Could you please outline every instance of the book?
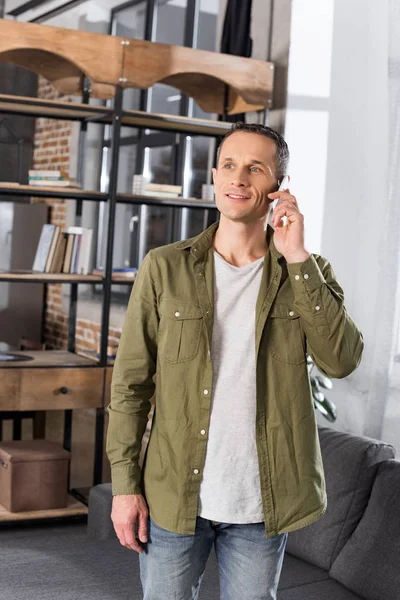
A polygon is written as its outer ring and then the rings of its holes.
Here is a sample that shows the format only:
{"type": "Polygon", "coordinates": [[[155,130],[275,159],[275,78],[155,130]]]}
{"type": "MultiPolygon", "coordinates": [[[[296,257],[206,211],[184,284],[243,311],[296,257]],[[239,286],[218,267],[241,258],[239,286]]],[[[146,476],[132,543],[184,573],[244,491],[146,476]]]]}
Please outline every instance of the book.
{"type": "Polygon", "coordinates": [[[74,238],[72,254],[70,270],[70,273],[76,274],[77,272],[77,265],[79,249],[81,241],[82,235],[80,234],[72,234],[74,238]]]}
{"type": "Polygon", "coordinates": [[[178,198],[179,196],[180,195],[174,192],[152,191],[145,191],[142,196],[148,196],[164,198],[178,198]]]}
{"type": "Polygon", "coordinates": [[[55,180],[51,181],[43,179],[33,180],[29,179],[29,186],[46,187],[50,187],[73,188],[80,188],[80,184],[78,182],[70,180],[55,180]]]}
{"type": "Polygon", "coordinates": [[[50,273],[61,273],[64,259],[65,251],[66,247],[67,237],[65,233],[61,233],[58,238],[54,254],[53,259],[50,266],[50,273]]]}
{"type": "Polygon", "coordinates": [[[57,244],[59,238],[61,234],[61,230],[59,226],[56,226],[52,240],[47,259],[45,267],[45,272],[50,274],[51,270],[51,265],[54,257],[57,244]]]}
{"type": "Polygon", "coordinates": [[[179,194],[182,193],[182,186],[178,185],[159,184],[153,183],[148,183],[145,188],[146,192],[166,192],[179,194]]]}
{"type": "Polygon", "coordinates": [[[86,275],[89,273],[90,265],[92,250],[92,246],[93,228],[86,228],[82,235],[82,239],[78,263],[78,273],[81,274],[86,275]]]}
{"type": "Polygon", "coordinates": [[[69,179],[69,175],[66,171],[58,170],[38,170],[32,169],[28,171],[28,174],[29,178],[39,178],[56,177],[65,179],[69,179]]]}
{"type": "Polygon", "coordinates": [[[77,255],[76,262],[76,273],[86,275],[89,273],[92,246],[93,228],[88,228],[82,227],[70,226],[67,233],[81,236],[79,242],[77,255]]]}
{"type": "Polygon", "coordinates": [[[66,180],[66,178],[61,176],[48,176],[44,177],[40,176],[29,176],[29,181],[30,183],[36,181],[50,181],[48,182],[57,181],[61,181],[66,180]]]}
{"type": "Polygon", "coordinates": [[[32,271],[44,273],[50,249],[56,228],[56,226],[51,224],[45,224],[42,229],[33,264],[32,271]]]}
{"type": "Polygon", "coordinates": [[[63,266],[62,271],[64,273],[70,273],[71,264],[72,252],[73,251],[74,235],[72,234],[68,234],[67,232],[67,240],[63,266]]]}
{"type": "MultiPolygon", "coordinates": [[[[134,280],[136,276],[137,272],[137,268],[129,267],[125,267],[123,268],[113,268],[112,273],[112,277],[114,280],[117,279],[125,280],[130,279],[134,280]]],[[[91,274],[99,276],[104,277],[104,268],[96,268],[98,269],[93,269],[91,274]]]]}

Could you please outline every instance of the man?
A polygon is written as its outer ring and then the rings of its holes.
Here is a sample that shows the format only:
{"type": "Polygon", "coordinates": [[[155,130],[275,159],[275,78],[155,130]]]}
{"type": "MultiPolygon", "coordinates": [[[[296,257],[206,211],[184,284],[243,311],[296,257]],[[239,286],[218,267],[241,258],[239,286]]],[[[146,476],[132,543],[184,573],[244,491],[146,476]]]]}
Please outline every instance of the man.
{"type": "Polygon", "coordinates": [[[196,599],[207,559],[213,544],[218,559],[222,600],[275,600],[288,533],[312,523],[324,514],[327,505],[324,475],[306,360],[307,352],[319,368],[330,377],[345,377],[360,365],[364,339],[344,307],[344,295],[327,260],[306,250],[304,243],[304,220],[295,197],[288,190],[276,191],[286,172],[289,155],[287,145],[281,136],[266,126],[235,123],[221,143],[213,178],[220,221],[195,238],[153,250],[145,258],[134,285],[114,369],[107,446],[112,469],[113,493],[112,521],[121,544],[138,552],[145,600],[196,599]],[[155,387],[153,380],[155,373],[157,386],[152,429],[142,472],[137,464],[155,387]],[[272,216],[272,226],[266,224],[272,201],[280,198],[272,216]]]}

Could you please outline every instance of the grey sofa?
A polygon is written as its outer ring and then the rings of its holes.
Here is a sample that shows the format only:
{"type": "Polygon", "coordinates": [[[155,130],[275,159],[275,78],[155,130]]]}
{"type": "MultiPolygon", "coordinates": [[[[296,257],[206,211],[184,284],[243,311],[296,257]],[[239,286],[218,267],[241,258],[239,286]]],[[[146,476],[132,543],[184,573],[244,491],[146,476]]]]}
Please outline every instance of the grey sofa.
{"type": "MultiPolygon", "coordinates": [[[[327,486],[328,506],[326,513],[316,523],[289,534],[278,593],[279,600],[400,600],[400,462],[394,459],[395,453],[393,446],[377,440],[336,431],[326,427],[318,427],[327,486]]],[[[102,484],[92,488],[89,500],[88,535],[106,549],[108,564],[116,563],[119,589],[125,560],[130,572],[129,583],[131,600],[142,599],[137,555],[120,547],[113,530],[110,515],[112,497],[110,484],[102,484]],[[135,581],[134,592],[131,580],[135,581]]],[[[200,590],[200,600],[217,600],[219,596],[218,570],[214,553],[211,554],[200,590]]],[[[108,569],[108,578],[113,576],[113,569],[108,569]]]]}

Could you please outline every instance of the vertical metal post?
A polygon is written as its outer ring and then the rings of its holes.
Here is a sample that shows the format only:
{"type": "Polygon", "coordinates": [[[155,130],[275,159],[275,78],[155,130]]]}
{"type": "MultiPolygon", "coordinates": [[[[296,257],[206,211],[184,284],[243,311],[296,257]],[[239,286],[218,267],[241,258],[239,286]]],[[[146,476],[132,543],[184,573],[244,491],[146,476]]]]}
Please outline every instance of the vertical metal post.
{"type": "MultiPolygon", "coordinates": [[[[85,148],[87,133],[87,128],[88,124],[86,120],[82,120],[80,126],[78,154],[77,180],[81,185],[82,189],[84,189],[84,180],[85,158],[85,148]]],[[[87,77],[84,77],[83,82],[82,104],[89,104],[90,96],[90,83],[87,77]]],[[[82,211],[82,200],[76,200],[76,209],[75,213],[76,219],[75,224],[79,226],[81,225],[82,211]]]]}
{"type": "MultiPolygon", "coordinates": [[[[74,353],[75,351],[75,343],[77,312],[78,292],[78,284],[73,283],[70,287],[69,317],[68,324],[68,351],[74,353]]],[[[80,129],[78,155],[78,164],[77,179],[83,188],[84,161],[87,126],[87,121],[85,120],[80,123],[80,129]]],[[[72,410],[64,410],[64,426],[63,445],[64,449],[71,451],[72,445],[72,410]]],[[[85,78],[83,84],[82,104],[89,104],[90,95],[89,80],[85,78]]],[[[77,200],[75,212],[75,224],[80,226],[82,217],[82,200],[77,200]]],[[[68,476],[68,489],[70,486],[69,474],[68,476]]]]}
{"type": "MultiPolygon", "coordinates": [[[[109,178],[108,201],[109,206],[106,257],[103,285],[103,299],[101,328],[100,351],[100,366],[107,367],[107,354],[110,308],[111,296],[112,274],[113,251],[115,222],[119,152],[120,143],[123,90],[121,86],[116,86],[115,93],[112,127],[111,154],[110,176],[109,178]]],[[[96,409],[95,455],[94,468],[94,485],[101,482],[102,476],[103,449],[104,433],[104,408],[96,409]]],[[[105,391],[103,386],[103,395],[105,391]]]]}
{"type": "MultiPolygon", "coordinates": [[[[148,211],[146,206],[146,216],[144,213],[144,204],[138,207],[139,221],[139,227],[137,230],[136,238],[132,234],[130,253],[131,264],[139,266],[144,258],[145,250],[146,233],[143,234],[140,230],[141,226],[147,227],[147,221],[142,220],[147,217],[148,211]]],[[[146,16],[144,36],[144,40],[153,42],[155,25],[156,20],[155,16],[157,8],[157,0],[147,0],[146,11],[146,16]]],[[[142,128],[139,128],[137,137],[135,167],[135,174],[139,174],[143,173],[145,166],[145,146],[144,142],[147,134],[142,128]]],[[[140,93],[139,110],[143,111],[150,112],[150,108],[151,91],[143,90],[140,93]]]]}
{"type": "MultiPolygon", "coordinates": [[[[174,152],[175,180],[173,184],[184,185],[184,177],[185,167],[188,161],[192,159],[192,147],[188,145],[187,134],[180,134],[175,137],[177,141],[175,145],[174,152]]],[[[188,0],[186,12],[184,39],[183,46],[197,48],[198,23],[200,8],[200,0],[188,0]]],[[[180,240],[189,237],[189,220],[190,208],[184,208],[180,210],[180,240]]],[[[183,116],[193,116],[193,99],[182,93],[179,114],[183,116]]],[[[194,144],[192,139],[191,144],[194,144]]]]}
{"type": "MultiPolygon", "coordinates": [[[[197,37],[200,0],[188,0],[186,12],[184,40],[183,45],[186,47],[196,48],[197,44],[197,37]]],[[[182,176],[183,175],[186,155],[186,148],[187,144],[186,139],[186,134],[180,134],[176,136],[177,142],[175,146],[176,157],[175,160],[175,166],[176,181],[173,183],[182,184],[182,176]]],[[[193,112],[193,101],[186,95],[182,93],[180,104],[180,109],[179,114],[183,116],[192,116],[193,112]]]]}
{"type": "MultiPolygon", "coordinates": [[[[144,40],[149,41],[153,41],[155,18],[154,19],[156,8],[156,0],[147,0],[144,40]]],[[[138,134],[137,151],[135,165],[135,173],[138,174],[143,172],[144,166],[144,147],[141,141],[146,135],[144,129],[139,129],[138,134]]],[[[148,90],[142,90],[140,93],[139,110],[144,111],[149,111],[149,94],[148,90]]]]}

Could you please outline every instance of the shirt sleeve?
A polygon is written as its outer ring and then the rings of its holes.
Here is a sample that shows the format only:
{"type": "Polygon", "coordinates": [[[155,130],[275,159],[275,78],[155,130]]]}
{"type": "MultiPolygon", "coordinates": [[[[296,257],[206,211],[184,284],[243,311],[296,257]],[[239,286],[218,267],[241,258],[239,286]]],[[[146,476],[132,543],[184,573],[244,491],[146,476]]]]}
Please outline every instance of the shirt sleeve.
{"type": "Polygon", "coordinates": [[[114,366],[111,387],[111,400],[107,408],[109,419],[106,446],[106,451],[111,465],[112,487],[113,495],[130,494],[142,494],[141,471],[139,464],[142,440],[148,423],[148,418],[155,389],[154,376],[156,370],[157,352],[157,336],[159,319],[157,308],[156,293],[152,273],[152,258],[150,250],[138,271],[132,290],[127,310],[123,329],[114,366]]]}
{"type": "Polygon", "coordinates": [[[306,337],[307,345],[307,351],[318,368],[329,377],[340,378],[346,377],[356,369],[360,363],[364,346],[363,337],[360,331],[346,310],[344,303],[344,293],[336,278],[330,263],[324,258],[311,254],[309,258],[303,262],[286,264],[294,295],[294,305],[300,315],[301,324],[306,337]]]}

